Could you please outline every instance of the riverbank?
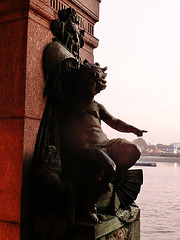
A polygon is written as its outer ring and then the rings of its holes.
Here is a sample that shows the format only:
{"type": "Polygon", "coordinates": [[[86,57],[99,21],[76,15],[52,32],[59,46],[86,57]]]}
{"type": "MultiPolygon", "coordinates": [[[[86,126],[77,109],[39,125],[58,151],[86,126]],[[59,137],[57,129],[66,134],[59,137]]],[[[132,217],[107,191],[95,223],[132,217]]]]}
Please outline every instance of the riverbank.
{"type": "Polygon", "coordinates": [[[150,156],[165,157],[180,157],[180,153],[175,153],[177,154],[173,153],[167,153],[163,152],[159,153],[149,153],[143,152],[142,155],[145,156],[150,156]]]}
{"type": "Polygon", "coordinates": [[[180,163],[180,157],[170,157],[154,156],[141,156],[139,160],[139,161],[146,162],[176,162],[180,163]]]}

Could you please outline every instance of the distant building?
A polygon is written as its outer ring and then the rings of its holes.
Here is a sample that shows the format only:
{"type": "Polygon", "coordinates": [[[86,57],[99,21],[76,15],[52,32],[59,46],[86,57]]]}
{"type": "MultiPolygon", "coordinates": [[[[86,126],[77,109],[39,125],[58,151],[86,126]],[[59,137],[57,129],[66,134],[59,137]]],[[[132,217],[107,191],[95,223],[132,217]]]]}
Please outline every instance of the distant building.
{"type": "Polygon", "coordinates": [[[164,144],[166,145],[162,144],[160,144],[160,143],[156,145],[157,150],[161,151],[159,152],[169,153],[173,153],[174,151],[174,145],[172,144],[168,145],[164,144]]]}
{"type": "Polygon", "coordinates": [[[174,146],[174,153],[177,154],[175,153],[180,153],[180,143],[175,143],[174,146]]]}

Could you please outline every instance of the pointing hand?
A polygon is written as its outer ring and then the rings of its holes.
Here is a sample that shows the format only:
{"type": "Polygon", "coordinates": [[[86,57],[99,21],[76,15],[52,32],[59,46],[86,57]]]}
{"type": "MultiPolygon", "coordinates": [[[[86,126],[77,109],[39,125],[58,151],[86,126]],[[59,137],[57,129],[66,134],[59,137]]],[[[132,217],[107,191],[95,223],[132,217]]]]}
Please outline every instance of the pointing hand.
{"type": "Polygon", "coordinates": [[[138,137],[142,137],[144,133],[145,133],[149,132],[145,130],[139,130],[138,128],[136,133],[135,133],[138,137]]]}

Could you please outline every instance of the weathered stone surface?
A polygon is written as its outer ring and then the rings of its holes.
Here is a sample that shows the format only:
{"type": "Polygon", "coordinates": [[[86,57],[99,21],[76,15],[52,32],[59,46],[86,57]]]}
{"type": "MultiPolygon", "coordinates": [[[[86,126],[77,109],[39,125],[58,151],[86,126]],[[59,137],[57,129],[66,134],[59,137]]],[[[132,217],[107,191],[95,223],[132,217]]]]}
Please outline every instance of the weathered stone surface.
{"type": "Polygon", "coordinates": [[[101,0],[90,0],[92,1],[86,0],[77,1],[79,0],[74,0],[71,2],[75,2],[77,6],[80,6],[85,12],[89,14],[96,19],[97,22],[99,19],[99,2],[100,4],[101,0]]]}
{"type": "Polygon", "coordinates": [[[80,223],[75,225],[74,228],[74,232],[72,240],[122,240],[140,240],[140,221],[141,220],[137,219],[131,223],[126,223],[119,221],[120,220],[116,217],[112,217],[112,216],[108,218],[108,220],[97,225],[80,223]]]}
{"type": "Polygon", "coordinates": [[[20,223],[20,216],[21,196],[22,174],[23,144],[23,140],[24,124],[23,119],[0,119],[0,167],[1,165],[0,177],[0,221],[20,223]]]}
{"type": "Polygon", "coordinates": [[[0,239],[3,240],[15,240],[19,239],[20,231],[20,224],[5,222],[0,222],[0,239]]]}
{"type": "Polygon", "coordinates": [[[132,224],[130,224],[129,233],[129,239],[132,240],[139,240],[140,238],[140,219],[135,220],[137,221],[132,222],[132,224]]]}
{"type": "Polygon", "coordinates": [[[24,123],[23,117],[24,115],[25,99],[25,95],[26,57],[27,22],[27,15],[28,1],[17,0],[16,2],[8,0],[9,1],[1,1],[0,16],[0,62],[1,60],[0,69],[0,78],[1,82],[0,87],[0,95],[1,99],[0,110],[0,164],[1,166],[0,181],[0,239],[18,239],[20,231],[20,217],[22,176],[23,158],[24,123]]]}
{"type": "Polygon", "coordinates": [[[129,224],[125,225],[122,227],[108,234],[103,237],[98,239],[99,240],[140,240],[140,220],[137,220],[129,224]]]}
{"type": "Polygon", "coordinates": [[[49,24],[44,20],[39,21],[40,19],[35,14],[31,13],[28,22],[28,27],[27,50],[27,67],[26,71],[27,71],[26,79],[25,100],[26,100],[25,105],[25,117],[37,119],[41,119],[42,114],[44,107],[45,100],[43,98],[43,94],[44,82],[42,68],[42,56],[44,48],[48,43],[52,41],[52,35],[49,29],[49,24]]]}
{"type": "Polygon", "coordinates": [[[118,229],[114,231],[99,239],[97,240],[123,240],[127,239],[125,240],[130,240],[129,237],[129,231],[128,227],[124,226],[123,227],[118,229]]]}
{"type": "Polygon", "coordinates": [[[117,217],[110,216],[106,216],[107,218],[107,220],[102,222],[102,223],[96,225],[90,224],[80,223],[76,223],[74,227],[73,236],[73,240],[89,240],[100,239],[105,235],[109,234],[109,233],[118,229],[124,225],[123,223],[119,221],[117,217]]]}
{"type": "Polygon", "coordinates": [[[25,86],[25,78],[26,72],[25,74],[26,60],[26,43],[27,21],[25,19],[17,20],[12,22],[0,23],[0,56],[1,60],[0,69],[0,80],[1,78],[0,91],[1,100],[0,109],[0,118],[4,118],[23,117],[24,113],[24,102],[25,94],[24,90],[25,86]]]}
{"type": "Polygon", "coordinates": [[[24,160],[30,159],[32,158],[33,150],[34,152],[35,142],[36,138],[38,129],[40,124],[40,120],[31,118],[25,118],[24,125],[24,153],[23,151],[24,156],[24,160]]]}

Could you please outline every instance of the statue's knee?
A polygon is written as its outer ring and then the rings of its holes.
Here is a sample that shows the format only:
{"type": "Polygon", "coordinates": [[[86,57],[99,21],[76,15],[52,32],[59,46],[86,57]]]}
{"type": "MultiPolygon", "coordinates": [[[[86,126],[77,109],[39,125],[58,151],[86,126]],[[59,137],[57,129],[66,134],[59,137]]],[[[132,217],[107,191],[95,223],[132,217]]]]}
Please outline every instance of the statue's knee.
{"type": "Polygon", "coordinates": [[[115,175],[116,171],[116,166],[113,162],[112,164],[110,164],[106,170],[106,175],[110,176],[108,177],[112,179],[115,175]]]}
{"type": "Polygon", "coordinates": [[[139,147],[135,145],[134,146],[134,157],[136,161],[139,159],[141,155],[141,151],[139,147]]]}
{"type": "Polygon", "coordinates": [[[114,177],[114,176],[116,172],[116,165],[112,159],[104,152],[101,150],[99,150],[99,152],[101,156],[101,161],[100,159],[102,169],[104,170],[105,174],[106,175],[110,177],[114,177]]]}
{"type": "Polygon", "coordinates": [[[112,162],[111,166],[111,170],[112,174],[115,174],[117,166],[116,168],[116,166],[114,162],[112,162]]]}

